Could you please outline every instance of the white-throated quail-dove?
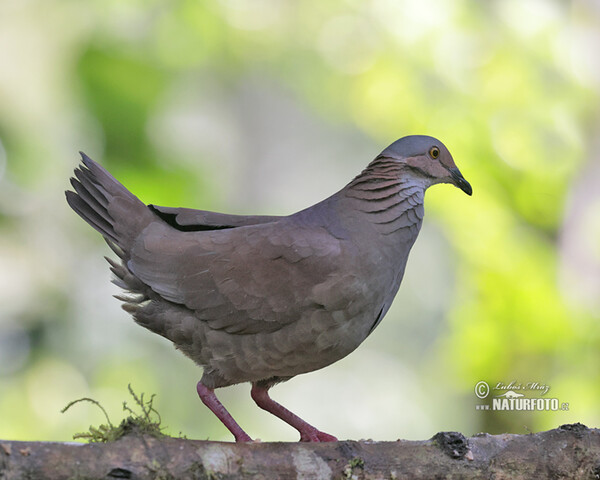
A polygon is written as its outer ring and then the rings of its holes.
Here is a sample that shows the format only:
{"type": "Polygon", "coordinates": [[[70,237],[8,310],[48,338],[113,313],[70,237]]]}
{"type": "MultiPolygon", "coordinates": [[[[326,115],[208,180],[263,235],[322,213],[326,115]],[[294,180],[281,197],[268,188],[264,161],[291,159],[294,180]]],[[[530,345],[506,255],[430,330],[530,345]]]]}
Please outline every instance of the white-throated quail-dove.
{"type": "Polygon", "coordinates": [[[270,398],[267,390],[275,384],[334,363],[353,351],[377,327],[389,308],[400,285],[411,248],[423,222],[425,189],[437,183],[451,183],[471,196],[472,190],[457,168],[448,150],[439,140],[428,136],[407,136],[391,144],[343,189],[315,205],[288,216],[241,216],[189,209],[145,205],[106,170],[82,153],[82,162],[71,181],[74,191],[65,192],[70,207],[103,236],[119,260],[108,259],[117,284],[129,294],[117,297],[138,324],[172,341],[175,346],[204,369],[196,389],[201,399],[240,442],[251,440],[216,397],[213,389],[250,381],[252,399],[261,407],[298,429],[302,441],[336,441],[334,437],[315,428],[270,398]]]}

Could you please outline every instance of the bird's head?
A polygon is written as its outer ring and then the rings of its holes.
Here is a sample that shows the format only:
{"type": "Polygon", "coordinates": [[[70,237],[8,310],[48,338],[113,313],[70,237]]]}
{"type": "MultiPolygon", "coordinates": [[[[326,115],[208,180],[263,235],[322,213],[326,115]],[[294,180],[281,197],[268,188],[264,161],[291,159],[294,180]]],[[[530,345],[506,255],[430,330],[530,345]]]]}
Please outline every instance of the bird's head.
{"type": "Polygon", "coordinates": [[[465,179],[456,166],[450,153],[443,143],[433,137],[418,135],[402,137],[382,151],[378,158],[388,158],[404,164],[418,177],[426,181],[427,186],[439,183],[450,183],[472,196],[472,187],[465,179]]]}

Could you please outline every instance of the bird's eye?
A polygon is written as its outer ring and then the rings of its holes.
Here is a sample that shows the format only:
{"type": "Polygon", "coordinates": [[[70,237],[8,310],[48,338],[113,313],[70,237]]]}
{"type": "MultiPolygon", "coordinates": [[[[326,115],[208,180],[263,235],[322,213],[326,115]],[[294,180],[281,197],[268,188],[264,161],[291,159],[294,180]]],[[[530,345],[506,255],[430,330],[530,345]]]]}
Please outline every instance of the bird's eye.
{"type": "Polygon", "coordinates": [[[429,151],[429,155],[432,157],[430,158],[436,159],[439,157],[440,151],[438,147],[434,146],[429,151]]]}

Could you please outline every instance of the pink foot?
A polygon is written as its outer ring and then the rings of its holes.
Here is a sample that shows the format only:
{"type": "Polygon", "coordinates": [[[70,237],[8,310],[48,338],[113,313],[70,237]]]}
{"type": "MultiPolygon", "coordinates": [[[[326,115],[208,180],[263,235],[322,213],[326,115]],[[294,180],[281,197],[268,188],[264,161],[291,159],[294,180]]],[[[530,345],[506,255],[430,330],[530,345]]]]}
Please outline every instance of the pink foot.
{"type": "Polygon", "coordinates": [[[301,435],[300,441],[307,442],[334,442],[339,440],[336,437],[316,429],[308,430],[300,431],[301,435]]]}
{"type": "Polygon", "coordinates": [[[251,396],[259,407],[273,414],[298,430],[300,434],[300,441],[309,442],[328,442],[337,441],[336,437],[320,431],[281,405],[270,398],[268,394],[268,388],[263,387],[253,384],[251,392],[251,396]]]}

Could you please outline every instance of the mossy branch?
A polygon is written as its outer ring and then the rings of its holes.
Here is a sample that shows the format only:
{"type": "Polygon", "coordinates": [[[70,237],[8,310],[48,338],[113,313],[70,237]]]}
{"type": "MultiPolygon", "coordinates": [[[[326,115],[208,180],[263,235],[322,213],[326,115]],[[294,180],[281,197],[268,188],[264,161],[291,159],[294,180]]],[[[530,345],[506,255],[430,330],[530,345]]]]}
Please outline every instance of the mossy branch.
{"type": "Polygon", "coordinates": [[[243,479],[262,478],[277,479],[300,478],[333,479],[430,479],[434,478],[487,479],[491,478],[516,480],[538,478],[566,478],[589,479],[600,478],[600,430],[590,429],[580,424],[566,425],[550,431],[526,435],[494,435],[480,434],[468,439],[455,432],[445,432],[425,441],[367,442],[344,441],[327,443],[232,443],[201,441],[167,437],[157,437],[135,433],[127,435],[114,442],[79,445],[61,443],[0,441],[0,478],[105,479],[115,478],[156,479],[243,479]]]}

